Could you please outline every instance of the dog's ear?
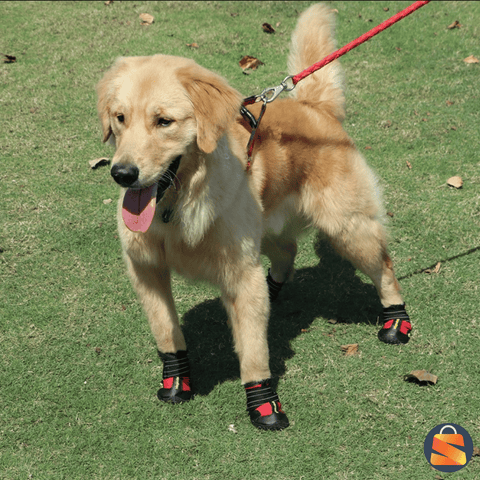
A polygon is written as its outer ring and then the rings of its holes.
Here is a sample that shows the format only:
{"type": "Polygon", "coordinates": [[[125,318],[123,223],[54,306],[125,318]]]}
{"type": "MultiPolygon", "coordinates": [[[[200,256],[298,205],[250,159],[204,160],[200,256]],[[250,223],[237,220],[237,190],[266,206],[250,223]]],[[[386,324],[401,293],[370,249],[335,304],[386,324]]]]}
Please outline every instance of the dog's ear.
{"type": "Polygon", "coordinates": [[[186,90],[193,105],[197,124],[197,143],[199,148],[206,153],[214,152],[218,142],[240,111],[242,100],[241,94],[234,89],[221,77],[195,64],[192,66],[182,68],[177,71],[178,79],[186,90]]]}
{"type": "Polygon", "coordinates": [[[113,67],[105,73],[104,77],[99,82],[96,87],[97,95],[97,108],[102,127],[103,135],[103,143],[107,142],[113,132],[110,123],[110,111],[109,107],[113,93],[114,85],[113,83],[118,71],[119,59],[113,67]]]}

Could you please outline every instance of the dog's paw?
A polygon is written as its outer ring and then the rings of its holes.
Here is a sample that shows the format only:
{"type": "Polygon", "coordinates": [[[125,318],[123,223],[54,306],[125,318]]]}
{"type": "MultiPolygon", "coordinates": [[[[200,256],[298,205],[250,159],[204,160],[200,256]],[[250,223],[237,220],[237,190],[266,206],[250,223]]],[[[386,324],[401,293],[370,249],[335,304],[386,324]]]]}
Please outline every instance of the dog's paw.
{"type": "Polygon", "coordinates": [[[378,333],[378,338],[383,342],[389,344],[406,344],[409,340],[409,334],[412,329],[409,317],[405,309],[405,304],[401,305],[394,305],[383,309],[383,316],[384,324],[382,328],[378,333]]]}
{"type": "Polygon", "coordinates": [[[158,353],[164,363],[163,374],[163,387],[156,393],[159,400],[169,403],[182,403],[191,400],[194,396],[190,382],[190,370],[187,351],[179,351],[175,353],[158,353]]]}
{"type": "Polygon", "coordinates": [[[264,430],[273,430],[271,431],[281,430],[289,426],[289,422],[287,416],[283,411],[277,393],[271,388],[269,379],[259,382],[254,382],[245,384],[245,389],[247,397],[247,410],[249,414],[251,422],[255,427],[264,430]]]}
{"type": "Polygon", "coordinates": [[[285,413],[282,411],[280,402],[272,402],[264,404],[258,408],[249,412],[251,423],[257,428],[263,430],[273,430],[271,431],[283,430],[289,426],[289,420],[285,413]],[[265,413],[270,412],[272,413],[265,413]]]}
{"type": "Polygon", "coordinates": [[[161,401],[174,404],[181,403],[191,400],[194,396],[193,390],[191,390],[189,377],[170,377],[163,380],[163,387],[157,392],[157,396],[161,401]]]}

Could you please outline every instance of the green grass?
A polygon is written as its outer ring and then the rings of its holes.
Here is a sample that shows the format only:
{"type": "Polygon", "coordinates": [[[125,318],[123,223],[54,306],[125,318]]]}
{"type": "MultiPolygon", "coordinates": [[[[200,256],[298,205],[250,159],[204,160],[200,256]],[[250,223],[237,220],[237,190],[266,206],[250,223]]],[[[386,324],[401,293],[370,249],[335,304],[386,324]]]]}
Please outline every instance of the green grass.
{"type": "MultiPolygon", "coordinates": [[[[214,288],[175,277],[174,291],[190,351],[198,397],[187,406],[160,405],[155,395],[161,381],[161,367],[146,320],[124,272],[116,230],[115,205],[118,192],[106,168],[90,171],[87,160],[113,154],[109,147],[101,144],[94,86],[117,56],[163,53],[187,56],[221,74],[247,97],[284,79],[289,39],[298,15],[311,2],[115,2],[108,7],[102,2],[0,2],[0,52],[18,57],[14,64],[0,64],[0,285],[0,477],[7,479],[260,479],[436,479],[449,477],[433,470],[423,456],[423,441],[430,430],[439,423],[453,422],[465,427],[478,447],[480,442],[479,337],[480,186],[478,147],[480,65],[462,62],[469,55],[480,57],[480,2],[433,2],[342,58],[347,80],[347,129],[382,180],[389,219],[392,255],[414,326],[411,343],[396,349],[378,342],[376,319],[380,305],[371,282],[311,235],[300,244],[296,277],[272,311],[270,341],[272,371],[279,377],[278,390],[292,427],[276,434],[259,432],[250,425],[226,317],[214,288]],[[405,382],[402,376],[415,369],[426,369],[439,376],[438,385],[425,387],[405,382]],[[245,55],[257,56],[266,64],[247,77],[237,63],[245,55]],[[360,355],[344,357],[340,345],[358,342],[360,355]],[[466,182],[460,191],[447,187],[446,179],[459,174],[466,182]],[[155,24],[141,28],[138,14],[154,14],[155,24]],[[268,36],[260,27],[266,21],[278,31],[268,36]],[[441,261],[440,273],[423,273],[441,261]],[[461,29],[445,28],[457,19],[461,29]],[[195,41],[198,50],[185,46],[195,41]]],[[[405,2],[330,3],[337,11],[337,45],[342,46],[409,4],[405,2]]],[[[479,459],[475,456],[457,478],[480,479],[479,459]]]]}

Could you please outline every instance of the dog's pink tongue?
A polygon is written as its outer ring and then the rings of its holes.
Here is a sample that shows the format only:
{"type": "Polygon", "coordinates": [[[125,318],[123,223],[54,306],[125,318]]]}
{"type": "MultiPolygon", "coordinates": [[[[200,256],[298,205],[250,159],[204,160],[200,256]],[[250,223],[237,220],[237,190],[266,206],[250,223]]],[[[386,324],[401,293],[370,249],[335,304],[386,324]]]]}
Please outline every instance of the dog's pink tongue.
{"type": "Polygon", "coordinates": [[[135,232],[139,231],[145,233],[151,225],[154,217],[156,204],[157,185],[156,183],[151,186],[146,188],[137,190],[129,189],[126,191],[123,202],[122,215],[124,222],[128,229],[135,232]]]}

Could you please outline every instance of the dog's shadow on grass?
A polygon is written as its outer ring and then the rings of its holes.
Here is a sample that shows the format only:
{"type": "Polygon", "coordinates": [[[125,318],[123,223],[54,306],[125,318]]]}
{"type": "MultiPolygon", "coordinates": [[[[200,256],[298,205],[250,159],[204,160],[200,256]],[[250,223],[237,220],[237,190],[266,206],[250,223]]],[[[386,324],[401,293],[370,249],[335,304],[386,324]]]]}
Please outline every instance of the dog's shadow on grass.
{"type": "MultiPolygon", "coordinates": [[[[317,266],[297,270],[294,280],[285,286],[278,299],[272,306],[269,327],[270,368],[274,377],[284,375],[286,368],[285,361],[295,355],[289,343],[307,329],[316,318],[333,319],[341,323],[374,323],[381,307],[375,287],[371,284],[364,283],[356,274],[355,268],[347,261],[338,256],[326,241],[317,240],[314,245],[316,253],[320,260],[317,266]]],[[[227,316],[220,298],[203,302],[186,313],[182,328],[188,345],[192,374],[196,392],[201,395],[208,395],[216,385],[230,379],[238,379],[240,375],[238,359],[234,351],[231,332],[227,324],[227,316]]]]}

